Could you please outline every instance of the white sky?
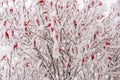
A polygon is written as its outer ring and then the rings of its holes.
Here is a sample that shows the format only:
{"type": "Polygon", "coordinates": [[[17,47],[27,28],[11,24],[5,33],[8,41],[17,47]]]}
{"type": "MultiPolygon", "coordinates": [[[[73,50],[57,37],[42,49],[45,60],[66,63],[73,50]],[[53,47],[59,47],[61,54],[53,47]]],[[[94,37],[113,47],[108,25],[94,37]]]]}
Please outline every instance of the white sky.
{"type": "MultiPolygon", "coordinates": [[[[118,0],[100,0],[104,3],[105,3],[108,9],[110,8],[111,4],[116,2],[118,0]]],[[[79,7],[80,9],[84,7],[83,2],[83,0],[77,0],[80,5],[79,7]]]]}

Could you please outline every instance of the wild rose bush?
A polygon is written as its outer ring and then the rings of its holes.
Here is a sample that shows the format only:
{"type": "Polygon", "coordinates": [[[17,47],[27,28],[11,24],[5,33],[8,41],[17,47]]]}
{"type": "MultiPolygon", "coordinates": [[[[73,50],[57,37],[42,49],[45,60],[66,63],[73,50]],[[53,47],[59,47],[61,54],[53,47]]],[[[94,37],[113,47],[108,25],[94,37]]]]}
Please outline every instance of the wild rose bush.
{"type": "Polygon", "coordinates": [[[120,3],[119,0],[112,4],[109,11],[103,1],[99,0],[81,0],[81,4],[76,0],[18,0],[1,0],[0,3],[0,38],[1,50],[4,49],[4,52],[0,52],[0,80],[119,80],[120,78],[120,17],[119,19],[120,11],[119,7],[120,3]],[[80,5],[84,5],[84,7],[80,8],[80,5]]]}

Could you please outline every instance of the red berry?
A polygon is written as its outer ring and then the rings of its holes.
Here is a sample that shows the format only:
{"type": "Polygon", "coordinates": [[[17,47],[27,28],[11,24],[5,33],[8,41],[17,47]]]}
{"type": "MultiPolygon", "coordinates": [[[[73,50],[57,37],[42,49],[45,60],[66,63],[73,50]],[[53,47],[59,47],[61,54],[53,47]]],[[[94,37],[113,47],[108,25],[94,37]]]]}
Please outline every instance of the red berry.
{"type": "Polygon", "coordinates": [[[36,19],[36,22],[39,26],[39,21],[40,20],[36,19]]]}
{"type": "Polygon", "coordinates": [[[94,34],[94,39],[96,39],[96,34],[94,34]]]}
{"type": "Polygon", "coordinates": [[[51,26],[51,23],[50,23],[46,26],[49,27],[51,26]]]}
{"type": "Polygon", "coordinates": [[[83,56],[82,61],[83,64],[85,60],[83,56]]]}
{"type": "Polygon", "coordinates": [[[39,3],[42,4],[44,3],[44,0],[39,0],[39,3]]]}
{"type": "Polygon", "coordinates": [[[91,54],[91,58],[93,61],[94,57],[94,54],[91,54]]]}
{"type": "Polygon", "coordinates": [[[59,48],[59,52],[63,51],[62,50],[60,46],[59,48]]]}
{"type": "Polygon", "coordinates": [[[112,60],[112,58],[110,57],[107,58],[110,60],[112,60]]]}
{"type": "Polygon", "coordinates": [[[108,41],[106,41],[106,45],[110,45],[110,42],[108,41]]]}
{"type": "Polygon", "coordinates": [[[16,45],[15,43],[13,48],[16,49],[18,46],[17,42],[16,45]]]}
{"type": "Polygon", "coordinates": [[[34,40],[34,46],[36,46],[36,40],[34,40]]]}
{"type": "Polygon", "coordinates": [[[55,36],[58,41],[58,34],[55,35],[57,36],[55,36]]]}
{"type": "Polygon", "coordinates": [[[26,67],[29,67],[29,62],[27,62],[26,65],[26,67]]]}
{"type": "Polygon", "coordinates": [[[99,6],[103,5],[101,1],[100,0],[98,4],[99,6]]]}
{"type": "Polygon", "coordinates": [[[54,30],[53,26],[51,29],[52,33],[54,30]]]}
{"type": "Polygon", "coordinates": [[[7,31],[5,33],[6,38],[10,39],[9,38],[9,35],[7,31]]]}
{"type": "Polygon", "coordinates": [[[7,23],[5,19],[4,24],[4,26],[6,26],[6,22],[7,23]]]}
{"type": "Polygon", "coordinates": [[[95,2],[93,0],[91,4],[93,6],[95,2]]]}
{"type": "Polygon", "coordinates": [[[14,31],[12,29],[12,36],[14,36],[14,31]]]}
{"type": "Polygon", "coordinates": [[[76,28],[77,24],[76,20],[73,20],[73,23],[76,28]]]}
{"type": "Polygon", "coordinates": [[[11,7],[10,10],[11,14],[13,11],[13,9],[11,7]]]}

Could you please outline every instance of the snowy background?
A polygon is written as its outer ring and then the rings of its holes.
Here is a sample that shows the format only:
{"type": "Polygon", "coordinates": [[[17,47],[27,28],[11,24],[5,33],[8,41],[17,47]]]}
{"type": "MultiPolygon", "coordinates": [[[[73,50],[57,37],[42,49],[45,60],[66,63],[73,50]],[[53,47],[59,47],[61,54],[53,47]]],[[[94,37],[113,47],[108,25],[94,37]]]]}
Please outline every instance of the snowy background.
{"type": "MultiPolygon", "coordinates": [[[[120,66],[119,61],[116,61],[117,67],[116,65],[112,65],[112,61],[114,63],[114,59],[110,59],[112,55],[113,58],[115,53],[119,55],[120,54],[118,50],[119,50],[120,46],[119,44],[120,39],[115,38],[111,40],[110,40],[112,45],[110,45],[110,41],[105,38],[110,38],[115,36],[119,34],[119,30],[117,30],[116,31],[116,27],[110,27],[112,26],[116,26],[118,21],[119,22],[117,17],[114,17],[115,13],[114,11],[113,16],[113,17],[109,16],[112,12],[115,5],[113,5],[118,0],[99,0],[102,1],[103,5],[99,10],[97,11],[96,8],[90,9],[90,12],[80,15],[81,16],[76,17],[77,10],[75,8],[75,14],[74,13],[74,9],[70,9],[73,7],[71,7],[73,3],[71,1],[70,7],[68,11],[73,13],[67,13],[66,9],[66,14],[71,14],[70,15],[70,19],[66,25],[65,23],[65,28],[58,24],[54,25],[52,21],[53,19],[54,23],[55,23],[54,19],[59,18],[58,13],[54,10],[56,10],[53,6],[52,10],[49,5],[46,9],[46,6],[46,5],[39,8],[38,0],[16,0],[13,2],[14,0],[0,0],[0,54],[0,80],[35,80],[42,75],[48,76],[48,75],[53,73],[49,72],[55,69],[53,68],[50,70],[47,67],[44,71],[44,66],[49,65],[50,62],[57,64],[57,61],[61,60],[60,56],[64,53],[65,49],[68,48],[67,44],[73,44],[70,48],[70,54],[73,59],[73,63],[66,55],[62,56],[63,64],[65,61],[65,68],[62,68],[60,64],[58,62],[58,65],[60,65],[58,70],[60,69],[64,71],[64,70],[69,72],[65,72],[65,79],[68,80],[71,78],[74,80],[79,80],[79,75],[87,77],[86,76],[90,73],[92,73],[96,76],[101,77],[102,77],[101,80],[106,79],[104,80],[108,80],[109,76],[105,74],[110,74],[113,76],[119,76],[120,72],[116,73],[112,72],[112,70],[116,69],[120,66]],[[80,23],[77,25],[78,27],[76,28],[72,27],[75,26],[79,21],[78,17],[82,18],[84,23],[84,19],[83,16],[87,16],[86,23],[90,21],[93,17],[97,18],[97,15],[91,15],[95,13],[103,13],[104,17],[102,20],[101,15],[102,14],[98,14],[101,19],[97,21],[98,20],[93,20],[93,22],[86,28],[80,28],[79,27],[78,25],[80,25],[85,25],[80,23]],[[65,45],[59,44],[60,42],[59,36],[59,32],[63,27],[66,31],[66,35],[62,36],[69,38],[62,41],[67,43],[65,45]],[[81,37],[80,39],[84,40],[85,38],[85,41],[81,41],[80,45],[74,45],[75,36],[80,37],[75,33],[74,35],[74,31],[78,32],[81,31],[81,37]],[[42,21],[41,17],[42,16],[38,16],[38,15],[43,13],[44,13],[49,13],[51,20],[47,20],[47,19],[46,15],[42,17],[44,20],[42,21]],[[43,36],[47,34],[48,42],[41,39],[39,40],[38,36],[43,36]],[[104,43],[99,45],[99,41],[104,41],[105,39],[106,42],[107,48],[105,51],[102,47],[103,45],[105,49],[104,43]],[[75,77],[74,78],[77,67],[79,70],[79,68],[83,70],[83,73],[82,71],[75,77]],[[68,77],[70,69],[70,65],[74,69],[73,73],[68,77]],[[108,64],[109,65],[110,60],[112,60],[111,65],[115,67],[109,68],[105,65],[108,64]],[[42,52],[43,57],[41,59],[35,58],[42,56],[37,54],[42,52]],[[77,50],[75,51],[74,47],[78,47],[79,54],[77,54],[77,50]],[[53,52],[52,54],[53,58],[47,54],[51,52],[53,52]],[[110,48],[115,48],[113,47],[117,48],[115,51],[108,48],[110,48]],[[97,69],[99,70],[100,69],[101,74],[97,73],[97,69]],[[49,45],[49,38],[52,39],[51,43],[49,45]],[[38,20],[37,22],[37,19],[41,21],[40,23],[45,23],[40,25],[38,20]],[[91,52],[98,51],[96,50],[100,51],[94,54],[91,52]],[[47,9],[51,11],[45,12],[43,11],[47,9]],[[48,35],[46,30],[50,31],[50,35],[48,32],[48,35]],[[86,39],[91,37],[91,41],[86,39]],[[107,35],[103,34],[104,32],[108,33],[107,35]],[[101,51],[96,49],[100,47],[101,51]],[[101,58],[102,57],[101,61],[96,61],[101,58]],[[16,22],[14,22],[15,16],[16,18],[16,22]],[[70,34],[70,37],[66,36],[68,34],[70,34]],[[82,29],[87,30],[82,32],[82,31],[82,29]],[[31,22],[29,24],[29,20],[30,18],[31,22]],[[55,43],[53,44],[52,45],[52,40],[55,43]],[[98,45],[96,48],[96,46],[98,40],[98,45]],[[86,54],[81,54],[81,52],[85,53],[86,54]],[[72,19],[74,22],[74,24],[72,23],[72,19]],[[48,30],[43,29],[47,27],[47,29],[48,30]],[[96,44],[92,44],[95,42],[96,40],[96,44]],[[90,45],[86,45],[87,42],[90,45]],[[85,49],[84,46],[88,46],[85,49]],[[91,50],[87,48],[91,47],[91,50]],[[96,68],[96,71],[94,71],[94,68],[96,68]],[[88,67],[85,66],[90,66],[88,70],[88,67]],[[106,71],[111,71],[107,73],[106,72],[106,71]],[[23,10],[24,8],[25,6],[25,11],[23,10]],[[78,19],[77,21],[73,19],[78,19]],[[9,22],[4,22],[7,20],[9,22]],[[26,27],[29,25],[31,27],[26,27]],[[43,66],[40,68],[41,64],[43,66]],[[106,60],[106,58],[109,59],[109,60],[106,60]],[[40,8],[40,12],[38,12],[39,10],[40,8]],[[94,34],[94,38],[92,37],[94,34]],[[114,43],[114,42],[118,42],[118,43],[114,43]],[[31,77],[31,75],[35,75],[33,76],[31,77]],[[33,79],[31,78],[33,77],[35,78],[33,79]],[[97,12],[94,11],[95,9],[97,12]],[[36,23],[34,21],[36,20],[36,23]],[[73,17],[75,16],[76,18],[73,17]],[[66,42],[71,42],[69,43],[66,42]],[[48,47],[45,46],[47,45],[48,47]],[[88,57],[90,56],[91,58],[88,57]],[[44,63],[49,63],[47,64],[44,63]],[[75,66],[80,66],[78,67],[75,66]],[[99,75],[104,75],[102,76],[99,75]],[[97,68],[96,67],[97,64],[97,68]]],[[[77,0],[77,8],[81,11],[84,13],[84,10],[85,6],[83,1],[88,1],[86,0],[77,0]]],[[[65,6],[68,0],[63,0],[63,2],[58,0],[60,2],[57,4],[65,6]]],[[[96,78],[91,78],[91,74],[90,74],[88,79],[86,80],[100,80],[96,78]]],[[[62,21],[61,19],[61,24],[63,24],[67,17],[64,15],[62,21]]],[[[42,76],[39,80],[50,80],[46,77],[42,76]]],[[[59,80],[57,75],[53,74],[53,76],[56,76],[54,80],[59,80]]],[[[47,0],[45,1],[52,2],[50,1],[56,2],[56,0],[47,0]]],[[[64,76],[60,77],[63,80],[64,76]]],[[[112,78],[111,78],[110,80],[116,80],[112,78]]],[[[82,77],[81,80],[85,80],[82,77]]],[[[117,28],[119,28],[119,24],[118,26],[117,28]]],[[[66,53],[64,54],[67,54],[67,50],[66,53]]]]}

